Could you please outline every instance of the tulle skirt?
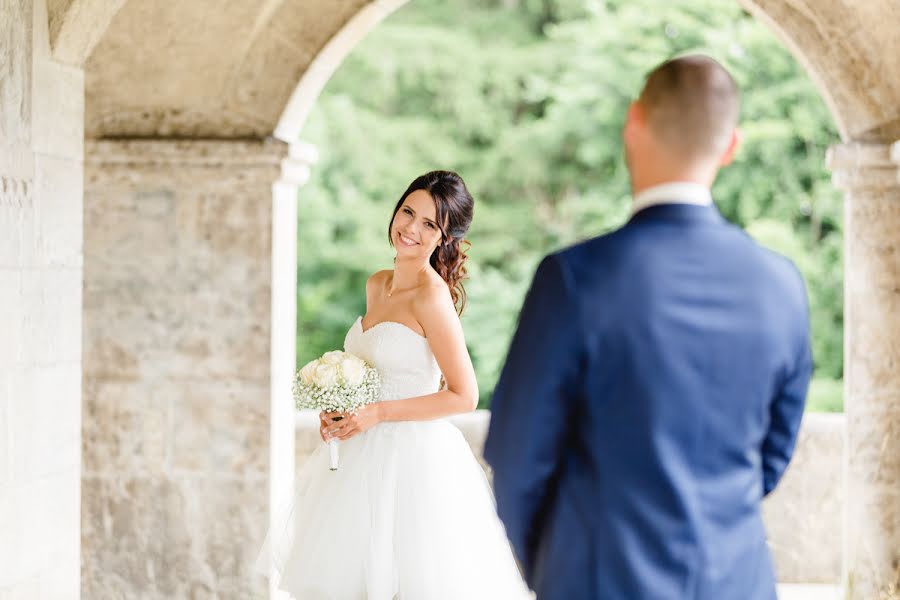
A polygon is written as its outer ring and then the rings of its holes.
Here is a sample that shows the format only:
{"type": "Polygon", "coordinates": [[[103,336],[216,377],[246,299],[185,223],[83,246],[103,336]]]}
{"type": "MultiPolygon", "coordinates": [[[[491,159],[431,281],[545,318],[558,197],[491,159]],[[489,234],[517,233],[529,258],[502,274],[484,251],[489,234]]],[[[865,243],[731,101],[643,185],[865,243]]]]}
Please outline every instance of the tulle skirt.
{"type": "Polygon", "coordinates": [[[257,562],[257,569],[266,573],[273,564],[277,587],[300,600],[517,600],[533,597],[523,583],[495,507],[487,479],[459,430],[447,421],[385,423],[340,444],[340,468],[330,471],[328,447],[323,443],[299,472],[295,493],[268,536],[257,562]]]}

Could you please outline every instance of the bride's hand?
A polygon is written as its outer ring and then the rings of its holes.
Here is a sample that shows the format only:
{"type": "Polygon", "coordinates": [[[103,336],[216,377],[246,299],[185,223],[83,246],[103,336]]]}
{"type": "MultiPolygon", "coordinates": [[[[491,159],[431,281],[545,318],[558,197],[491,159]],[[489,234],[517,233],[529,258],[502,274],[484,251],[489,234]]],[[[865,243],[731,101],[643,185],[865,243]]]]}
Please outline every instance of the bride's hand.
{"type": "Polygon", "coordinates": [[[328,427],[324,431],[324,436],[330,438],[338,439],[344,441],[368,430],[380,422],[380,413],[377,403],[364,406],[355,414],[349,413],[327,413],[323,416],[330,422],[328,427]],[[342,420],[334,421],[334,417],[342,417],[342,420]]]}
{"type": "Polygon", "coordinates": [[[319,413],[320,424],[319,431],[321,439],[326,443],[329,441],[327,434],[327,430],[331,422],[327,419],[325,411],[319,413]]]}

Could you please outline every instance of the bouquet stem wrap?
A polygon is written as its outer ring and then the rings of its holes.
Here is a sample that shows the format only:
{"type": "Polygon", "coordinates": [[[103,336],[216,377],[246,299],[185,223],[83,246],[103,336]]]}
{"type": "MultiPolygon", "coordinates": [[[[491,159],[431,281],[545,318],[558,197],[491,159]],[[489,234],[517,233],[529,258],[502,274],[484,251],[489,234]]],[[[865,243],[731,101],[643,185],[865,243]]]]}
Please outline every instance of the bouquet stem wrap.
{"type": "Polygon", "coordinates": [[[339,463],[339,441],[335,439],[330,439],[328,445],[329,445],[330,465],[330,470],[335,471],[338,469],[339,463]]]}

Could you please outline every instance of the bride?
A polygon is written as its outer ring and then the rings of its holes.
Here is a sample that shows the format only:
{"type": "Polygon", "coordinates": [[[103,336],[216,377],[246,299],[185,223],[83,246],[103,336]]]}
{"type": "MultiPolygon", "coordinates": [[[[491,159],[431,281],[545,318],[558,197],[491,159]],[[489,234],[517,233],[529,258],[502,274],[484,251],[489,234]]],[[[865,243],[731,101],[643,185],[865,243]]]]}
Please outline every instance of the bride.
{"type": "Polygon", "coordinates": [[[320,414],[320,433],[323,440],[340,439],[341,464],[338,471],[330,471],[327,446],[321,446],[299,472],[294,498],[283,527],[271,530],[259,560],[267,566],[274,565],[278,587],[300,600],[515,600],[531,597],[520,576],[503,529],[497,517],[487,479],[459,430],[442,418],[475,410],[479,392],[458,315],[466,305],[462,280],[465,275],[464,237],[472,220],[474,202],[459,174],[436,170],[413,180],[394,208],[388,236],[396,252],[395,269],[374,273],[366,283],[367,312],[353,323],[345,339],[345,349],[377,367],[382,377],[381,400],[353,414],[320,414]]]}

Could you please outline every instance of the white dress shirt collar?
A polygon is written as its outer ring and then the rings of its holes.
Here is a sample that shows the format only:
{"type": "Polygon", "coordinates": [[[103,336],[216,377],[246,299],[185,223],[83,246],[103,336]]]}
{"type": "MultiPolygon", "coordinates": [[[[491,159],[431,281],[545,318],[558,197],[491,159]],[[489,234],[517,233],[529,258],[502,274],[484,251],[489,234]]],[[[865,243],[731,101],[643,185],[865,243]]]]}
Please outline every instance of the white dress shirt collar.
{"type": "Polygon", "coordinates": [[[671,182],[645,189],[633,198],[632,215],[651,206],[662,204],[682,204],[711,205],[713,201],[710,190],[702,184],[691,182],[671,182]]]}

